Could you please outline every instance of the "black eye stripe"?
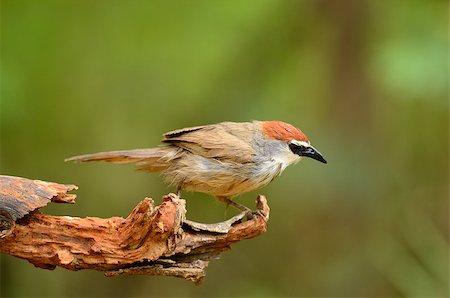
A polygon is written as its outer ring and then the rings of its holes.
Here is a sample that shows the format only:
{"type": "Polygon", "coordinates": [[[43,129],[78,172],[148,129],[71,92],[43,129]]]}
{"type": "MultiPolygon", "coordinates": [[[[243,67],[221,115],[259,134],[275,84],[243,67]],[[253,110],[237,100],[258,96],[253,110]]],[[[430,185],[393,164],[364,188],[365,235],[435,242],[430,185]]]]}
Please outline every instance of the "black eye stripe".
{"type": "Polygon", "coordinates": [[[290,142],[289,145],[290,150],[294,153],[296,154],[296,153],[302,149],[306,148],[306,146],[296,144],[292,142],[290,142]]]}

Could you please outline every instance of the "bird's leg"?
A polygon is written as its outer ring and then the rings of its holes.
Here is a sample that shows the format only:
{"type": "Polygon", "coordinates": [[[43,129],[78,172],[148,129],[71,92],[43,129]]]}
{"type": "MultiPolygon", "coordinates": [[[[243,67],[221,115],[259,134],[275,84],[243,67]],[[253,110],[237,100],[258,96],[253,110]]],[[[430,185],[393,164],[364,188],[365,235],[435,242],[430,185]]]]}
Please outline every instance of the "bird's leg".
{"type": "MultiPolygon", "coordinates": [[[[198,231],[200,230],[217,233],[222,233],[227,234],[231,228],[233,224],[240,221],[245,217],[249,220],[253,219],[253,213],[251,209],[245,206],[235,202],[230,199],[226,197],[218,197],[218,199],[224,202],[228,205],[231,205],[242,212],[239,214],[224,222],[209,224],[200,223],[196,222],[183,218],[183,223],[193,229],[198,231]]],[[[181,188],[177,188],[177,195],[180,199],[181,188]]]]}
{"type": "Polygon", "coordinates": [[[239,210],[243,213],[244,211],[248,218],[252,218],[252,210],[249,208],[230,199],[230,198],[222,196],[217,196],[218,199],[227,204],[227,206],[230,205],[239,210]]]}

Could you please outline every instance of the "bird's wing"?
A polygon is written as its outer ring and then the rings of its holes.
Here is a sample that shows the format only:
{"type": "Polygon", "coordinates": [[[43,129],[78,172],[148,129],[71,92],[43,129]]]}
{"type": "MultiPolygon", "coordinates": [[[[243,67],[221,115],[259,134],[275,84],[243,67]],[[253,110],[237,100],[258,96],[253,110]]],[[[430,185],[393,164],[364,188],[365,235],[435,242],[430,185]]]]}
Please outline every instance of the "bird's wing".
{"type": "Polygon", "coordinates": [[[180,147],[198,155],[209,158],[214,158],[221,161],[243,163],[252,162],[253,157],[256,153],[251,144],[253,140],[255,131],[255,123],[241,123],[225,122],[223,123],[215,124],[182,129],[166,133],[164,136],[163,142],[171,144],[180,147]]]}
{"type": "Polygon", "coordinates": [[[183,135],[187,133],[195,131],[200,130],[207,127],[209,125],[205,125],[203,126],[189,127],[168,132],[164,134],[165,139],[163,141],[166,139],[170,139],[175,138],[179,136],[183,135]]]}

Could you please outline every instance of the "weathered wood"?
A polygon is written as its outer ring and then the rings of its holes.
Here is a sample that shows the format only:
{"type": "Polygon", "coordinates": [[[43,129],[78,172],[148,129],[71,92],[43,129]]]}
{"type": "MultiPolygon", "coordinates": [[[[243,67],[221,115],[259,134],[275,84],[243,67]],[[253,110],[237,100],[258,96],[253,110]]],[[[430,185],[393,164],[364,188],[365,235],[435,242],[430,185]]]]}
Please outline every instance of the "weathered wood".
{"type": "Polygon", "coordinates": [[[0,239],[11,233],[14,227],[14,224],[17,219],[21,218],[33,210],[46,206],[51,201],[59,203],[75,203],[76,194],[67,194],[68,191],[78,188],[74,185],[65,185],[37,180],[31,180],[19,177],[7,176],[0,175],[0,239]]]}
{"type": "Polygon", "coordinates": [[[14,212],[8,213],[9,208],[2,208],[10,218],[16,218],[15,227],[0,242],[0,252],[24,259],[41,268],[52,269],[58,266],[71,270],[90,269],[104,271],[106,276],[127,275],[154,275],[179,277],[199,283],[205,275],[205,271],[210,260],[218,258],[221,253],[229,249],[231,244],[241,240],[258,236],[266,231],[269,209],[265,197],[259,196],[257,200],[257,209],[252,219],[242,222],[242,214],[224,223],[210,224],[205,226],[185,220],[185,201],[173,194],[165,195],[161,205],[155,207],[152,199],[147,198],[140,202],[127,218],[113,217],[104,219],[93,217],[80,218],[76,217],[46,215],[35,209],[45,205],[51,200],[73,202],[74,196],[64,193],[77,187],[70,185],[63,185],[35,180],[31,182],[14,177],[15,183],[0,184],[0,207],[11,206],[11,201],[15,210],[27,210],[32,212],[22,218],[14,212]],[[3,199],[5,193],[10,194],[7,201],[3,199]],[[24,190],[17,192],[17,185],[24,190]],[[16,195],[18,202],[13,202],[16,195]],[[42,184],[46,193],[42,192],[42,184]]]}

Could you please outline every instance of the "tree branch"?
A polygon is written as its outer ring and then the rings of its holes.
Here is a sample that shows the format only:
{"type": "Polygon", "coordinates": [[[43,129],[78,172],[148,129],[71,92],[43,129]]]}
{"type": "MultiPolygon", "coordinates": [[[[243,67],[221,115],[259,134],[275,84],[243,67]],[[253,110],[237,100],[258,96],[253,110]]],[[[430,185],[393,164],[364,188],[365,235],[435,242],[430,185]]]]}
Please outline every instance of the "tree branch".
{"type": "Polygon", "coordinates": [[[105,272],[105,276],[128,275],[154,275],[178,277],[200,283],[210,260],[218,258],[221,253],[229,249],[231,244],[241,240],[255,237],[265,232],[270,209],[264,196],[259,196],[257,200],[257,209],[252,219],[242,222],[242,214],[222,223],[214,224],[199,224],[185,220],[185,201],[173,194],[164,196],[161,205],[155,207],[152,199],[146,198],[138,204],[127,218],[113,217],[105,219],[93,217],[80,218],[76,217],[46,215],[37,210],[51,201],[58,202],[74,203],[75,195],[65,193],[77,187],[16,177],[0,176],[0,252],[24,259],[41,268],[52,269],[58,266],[71,270],[92,269],[105,272]]]}

